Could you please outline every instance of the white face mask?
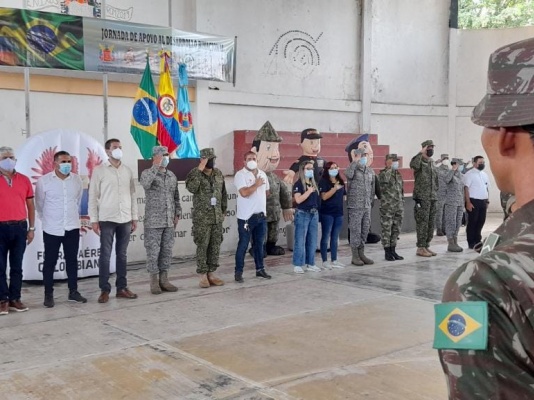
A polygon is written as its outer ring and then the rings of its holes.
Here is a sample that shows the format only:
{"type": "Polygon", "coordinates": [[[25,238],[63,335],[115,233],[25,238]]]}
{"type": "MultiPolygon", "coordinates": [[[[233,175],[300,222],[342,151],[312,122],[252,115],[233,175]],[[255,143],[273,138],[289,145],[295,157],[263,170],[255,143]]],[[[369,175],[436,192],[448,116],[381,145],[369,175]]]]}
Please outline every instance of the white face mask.
{"type": "Polygon", "coordinates": [[[450,160],[446,159],[442,161],[442,164],[448,167],[450,167],[451,163],[450,164],[450,160]]]}
{"type": "Polygon", "coordinates": [[[113,150],[112,149],[111,156],[116,160],[121,160],[123,156],[123,154],[122,149],[118,148],[117,148],[113,150]]]}
{"type": "Polygon", "coordinates": [[[397,170],[399,167],[399,163],[398,161],[394,161],[393,163],[392,161],[392,169],[397,170]]]}
{"type": "Polygon", "coordinates": [[[7,158],[0,161],[0,168],[6,171],[11,172],[13,171],[16,165],[16,160],[14,160],[10,158],[7,158]]]}
{"type": "Polygon", "coordinates": [[[257,162],[253,160],[249,160],[246,165],[247,169],[251,170],[252,171],[256,169],[257,169],[257,162]]]}

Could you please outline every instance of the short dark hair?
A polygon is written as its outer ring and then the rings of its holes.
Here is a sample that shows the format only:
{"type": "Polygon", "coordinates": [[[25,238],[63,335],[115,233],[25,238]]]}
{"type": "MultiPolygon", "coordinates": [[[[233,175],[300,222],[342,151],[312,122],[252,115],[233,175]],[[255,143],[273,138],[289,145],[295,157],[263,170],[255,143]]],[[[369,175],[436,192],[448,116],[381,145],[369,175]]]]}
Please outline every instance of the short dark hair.
{"type": "Polygon", "coordinates": [[[478,155],[473,158],[473,163],[477,163],[479,159],[483,159],[484,157],[480,155],[478,155]]]}
{"type": "Polygon", "coordinates": [[[66,151],[59,151],[54,154],[54,161],[57,162],[60,156],[70,156],[70,154],[66,151]]]}
{"type": "Polygon", "coordinates": [[[114,143],[120,143],[120,140],[115,138],[114,138],[107,140],[105,143],[105,149],[108,150],[111,148],[111,144],[114,143]]]}
{"type": "MultiPolygon", "coordinates": [[[[324,166],[322,174],[322,178],[327,179],[325,180],[330,180],[329,170],[333,164],[335,164],[339,166],[336,162],[330,161],[329,160],[324,166]]],[[[338,183],[344,185],[344,181],[340,175],[339,172],[337,176],[336,177],[336,181],[337,179],[338,183]]]]}
{"type": "Polygon", "coordinates": [[[248,155],[253,155],[257,156],[257,154],[255,152],[251,151],[247,151],[244,155],[244,159],[245,161],[248,155]]]}

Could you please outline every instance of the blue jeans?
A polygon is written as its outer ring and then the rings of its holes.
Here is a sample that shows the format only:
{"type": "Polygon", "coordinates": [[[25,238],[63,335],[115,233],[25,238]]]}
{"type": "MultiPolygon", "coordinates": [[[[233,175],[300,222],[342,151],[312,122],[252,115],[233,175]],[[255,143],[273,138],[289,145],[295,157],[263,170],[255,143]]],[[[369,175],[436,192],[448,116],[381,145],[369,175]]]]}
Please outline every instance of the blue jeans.
{"type": "Polygon", "coordinates": [[[100,239],[99,274],[99,286],[101,290],[109,293],[111,290],[111,285],[109,284],[110,268],[110,261],[114,236],[115,238],[116,266],[116,287],[118,291],[127,288],[127,248],[130,240],[131,226],[131,222],[119,223],[104,221],[100,221],[100,239]]]}
{"type": "Polygon", "coordinates": [[[22,266],[23,256],[26,248],[27,232],[27,221],[19,221],[21,222],[6,224],[0,224],[0,301],[8,300],[15,301],[21,299],[21,291],[23,275],[22,266]],[[9,254],[10,276],[10,282],[8,287],[6,274],[7,268],[8,253],[9,254]]]}
{"type": "Polygon", "coordinates": [[[254,214],[246,221],[238,218],[238,230],[239,238],[235,258],[235,275],[238,276],[243,274],[245,256],[251,237],[253,242],[252,246],[254,257],[256,272],[264,269],[263,259],[264,255],[264,248],[263,244],[267,226],[265,214],[261,213],[262,214],[254,214]],[[248,225],[248,229],[245,229],[246,222],[248,225]]]}
{"type": "Polygon", "coordinates": [[[309,212],[297,209],[295,213],[294,223],[295,227],[294,232],[293,265],[303,267],[305,264],[310,265],[315,265],[315,254],[317,247],[318,223],[318,212],[309,212]]]}
{"type": "Polygon", "coordinates": [[[321,241],[320,245],[322,260],[323,262],[327,261],[327,255],[328,243],[330,240],[331,261],[337,261],[337,252],[339,235],[342,227],[343,221],[343,216],[334,216],[325,214],[321,214],[320,219],[322,231],[321,241]]]}

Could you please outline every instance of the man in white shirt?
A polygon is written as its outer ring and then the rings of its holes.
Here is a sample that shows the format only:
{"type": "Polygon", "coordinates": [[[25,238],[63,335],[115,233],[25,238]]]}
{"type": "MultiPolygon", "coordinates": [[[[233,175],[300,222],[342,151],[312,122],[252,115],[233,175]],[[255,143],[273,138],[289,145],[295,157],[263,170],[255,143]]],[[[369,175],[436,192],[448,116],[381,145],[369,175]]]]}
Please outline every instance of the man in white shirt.
{"type": "Polygon", "coordinates": [[[115,236],[116,268],[116,298],[134,299],[138,297],[127,288],[127,250],[130,238],[130,234],[137,229],[138,213],[135,195],[135,182],[132,170],[121,162],[123,156],[121,142],[117,139],[109,139],[105,144],[105,151],[109,158],[108,162],[96,168],[92,174],[89,190],[89,213],[93,231],[100,236],[99,277],[99,283],[101,294],[98,300],[99,303],[108,303],[111,287],[109,280],[109,267],[113,241],[115,236]]]}
{"type": "Polygon", "coordinates": [[[485,167],[485,159],[481,156],[476,156],[473,160],[473,167],[462,177],[464,178],[466,211],[468,215],[467,221],[466,234],[469,248],[472,249],[482,240],[481,232],[486,220],[486,216],[487,206],[489,202],[489,179],[487,174],[483,171],[485,167]]]}
{"type": "Polygon", "coordinates": [[[54,171],[43,176],[37,181],[35,194],[36,210],[42,222],[44,249],[43,275],[44,291],[44,306],[49,308],[54,307],[54,272],[58,260],[60,247],[63,246],[63,250],[69,290],[68,301],[83,303],[87,301],[77,290],[77,282],[80,218],[79,212],[83,188],[81,179],[78,175],[71,172],[72,166],[72,160],[70,154],[65,151],[59,151],[54,156],[54,171]]]}
{"type": "Polygon", "coordinates": [[[257,168],[257,157],[255,153],[250,151],[245,154],[244,161],[244,168],[237,172],[234,178],[234,183],[238,192],[237,205],[237,211],[239,239],[235,257],[235,280],[240,283],[244,281],[242,276],[244,267],[244,260],[247,248],[251,238],[253,242],[252,246],[256,270],[256,276],[267,279],[272,277],[265,272],[263,263],[264,255],[264,240],[267,226],[266,221],[266,200],[269,189],[269,183],[266,174],[257,168]]]}

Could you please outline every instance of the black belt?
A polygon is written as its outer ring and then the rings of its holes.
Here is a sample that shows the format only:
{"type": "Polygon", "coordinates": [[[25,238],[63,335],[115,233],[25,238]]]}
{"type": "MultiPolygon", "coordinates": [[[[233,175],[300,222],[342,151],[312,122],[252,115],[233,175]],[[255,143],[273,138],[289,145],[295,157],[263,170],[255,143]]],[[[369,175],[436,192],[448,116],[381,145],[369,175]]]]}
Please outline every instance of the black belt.
{"type": "Polygon", "coordinates": [[[16,225],[26,223],[26,220],[11,220],[7,221],[0,221],[0,225],[16,225]]]}
{"type": "Polygon", "coordinates": [[[249,219],[253,217],[257,218],[261,218],[265,217],[265,213],[261,212],[260,213],[256,213],[252,214],[250,218],[249,219]]]}

